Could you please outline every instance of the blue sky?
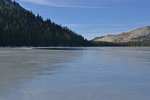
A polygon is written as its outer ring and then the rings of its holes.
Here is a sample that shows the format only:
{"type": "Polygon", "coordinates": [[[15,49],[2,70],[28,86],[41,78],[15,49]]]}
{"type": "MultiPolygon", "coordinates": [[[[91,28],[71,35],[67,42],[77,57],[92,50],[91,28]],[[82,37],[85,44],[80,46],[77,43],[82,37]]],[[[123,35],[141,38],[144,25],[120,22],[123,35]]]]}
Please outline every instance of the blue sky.
{"type": "Polygon", "coordinates": [[[100,36],[110,34],[117,34],[117,33],[129,31],[136,28],[150,25],[150,5],[150,0],[15,0],[18,2],[25,8],[35,13],[36,14],[40,14],[44,19],[49,18],[53,21],[58,24],[60,24],[63,26],[67,26],[79,34],[83,35],[85,38],[90,39],[95,38],[93,37],[100,36]]]}

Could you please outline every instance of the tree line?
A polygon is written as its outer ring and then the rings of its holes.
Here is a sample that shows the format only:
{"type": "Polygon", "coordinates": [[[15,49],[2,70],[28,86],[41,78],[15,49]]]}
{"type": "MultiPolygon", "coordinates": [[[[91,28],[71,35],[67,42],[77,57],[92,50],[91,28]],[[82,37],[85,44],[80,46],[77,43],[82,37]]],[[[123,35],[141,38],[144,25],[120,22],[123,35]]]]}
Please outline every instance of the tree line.
{"type": "Polygon", "coordinates": [[[14,2],[10,5],[3,4],[5,3],[0,3],[0,46],[86,46],[90,44],[89,42],[80,35],[79,35],[73,31],[66,27],[62,27],[61,25],[56,24],[49,19],[45,20],[39,15],[36,15],[31,12],[26,10],[20,6],[19,5],[18,3],[14,2]]]}

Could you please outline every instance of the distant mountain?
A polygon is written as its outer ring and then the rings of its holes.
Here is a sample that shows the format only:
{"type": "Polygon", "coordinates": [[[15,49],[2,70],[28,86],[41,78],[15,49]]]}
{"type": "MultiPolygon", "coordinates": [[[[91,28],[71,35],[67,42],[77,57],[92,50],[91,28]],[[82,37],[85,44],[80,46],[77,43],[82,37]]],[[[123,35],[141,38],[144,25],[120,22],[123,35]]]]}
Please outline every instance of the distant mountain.
{"type": "Polygon", "coordinates": [[[68,28],[67,27],[63,27],[60,25],[56,24],[49,19],[45,20],[39,15],[35,16],[32,12],[28,11],[22,7],[17,3],[15,1],[7,0],[0,0],[0,46],[86,46],[90,43],[82,37],[83,36],[77,34],[68,28]]]}
{"type": "Polygon", "coordinates": [[[139,28],[130,32],[126,32],[115,35],[110,35],[99,37],[97,37],[91,41],[98,43],[99,42],[105,42],[120,43],[129,43],[133,42],[132,43],[134,42],[143,43],[141,42],[145,43],[145,42],[150,45],[150,26],[144,26],[146,27],[139,28]]]}

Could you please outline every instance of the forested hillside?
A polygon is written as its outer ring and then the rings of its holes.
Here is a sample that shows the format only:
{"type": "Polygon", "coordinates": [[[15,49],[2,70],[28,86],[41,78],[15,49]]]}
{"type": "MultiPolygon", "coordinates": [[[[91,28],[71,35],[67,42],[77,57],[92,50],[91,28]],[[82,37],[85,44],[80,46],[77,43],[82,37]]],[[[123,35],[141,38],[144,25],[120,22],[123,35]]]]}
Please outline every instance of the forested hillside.
{"type": "Polygon", "coordinates": [[[0,3],[0,46],[86,46],[90,43],[82,37],[83,36],[77,34],[68,28],[67,27],[63,27],[60,25],[56,24],[49,19],[45,20],[39,15],[35,15],[31,12],[26,10],[23,8],[17,3],[13,1],[9,0],[1,0],[0,3]]]}

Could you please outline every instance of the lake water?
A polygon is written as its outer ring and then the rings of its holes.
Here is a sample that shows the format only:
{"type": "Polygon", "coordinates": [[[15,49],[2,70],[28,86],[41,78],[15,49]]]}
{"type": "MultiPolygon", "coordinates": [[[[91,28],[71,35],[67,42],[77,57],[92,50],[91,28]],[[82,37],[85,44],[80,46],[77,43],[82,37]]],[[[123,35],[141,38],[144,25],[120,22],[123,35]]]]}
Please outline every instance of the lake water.
{"type": "Polygon", "coordinates": [[[20,48],[1,48],[0,51],[0,100],[150,100],[150,47],[137,47],[127,48],[120,47],[116,48],[102,47],[97,48],[88,48],[56,49],[42,49],[20,48]]]}

